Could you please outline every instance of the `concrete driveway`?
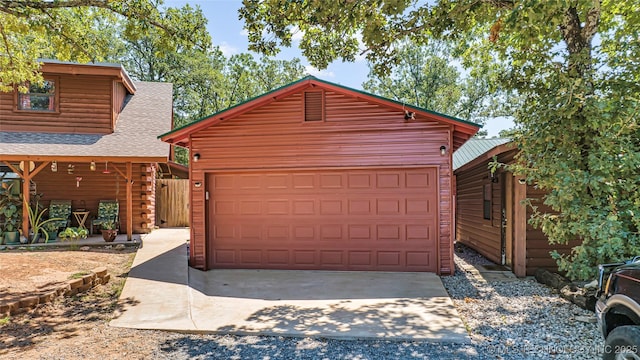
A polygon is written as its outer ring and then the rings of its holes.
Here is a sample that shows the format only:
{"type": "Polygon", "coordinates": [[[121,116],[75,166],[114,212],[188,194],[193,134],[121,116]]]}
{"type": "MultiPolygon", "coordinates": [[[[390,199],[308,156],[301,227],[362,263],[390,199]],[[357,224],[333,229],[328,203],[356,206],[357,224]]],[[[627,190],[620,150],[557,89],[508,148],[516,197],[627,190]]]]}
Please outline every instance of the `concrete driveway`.
{"type": "Polygon", "coordinates": [[[233,334],[271,335],[300,337],[305,336],[345,339],[423,340],[453,343],[471,343],[467,333],[438,276],[428,273],[304,271],[244,270],[216,270],[204,272],[188,268],[185,242],[189,235],[187,229],[159,229],[144,237],[120,298],[119,309],[110,326],[142,329],[233,334]]]}

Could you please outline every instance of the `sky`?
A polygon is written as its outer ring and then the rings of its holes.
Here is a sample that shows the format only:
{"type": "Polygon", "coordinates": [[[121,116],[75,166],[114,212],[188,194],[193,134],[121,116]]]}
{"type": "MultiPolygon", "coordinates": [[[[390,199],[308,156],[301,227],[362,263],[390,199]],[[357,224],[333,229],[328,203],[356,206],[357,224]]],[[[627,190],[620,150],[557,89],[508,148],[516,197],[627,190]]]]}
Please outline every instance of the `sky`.
{"type": "MultiPolygon", "coordinates": [[[[212,38],[213,44],[219,47],[225,56],[249,52],[247,34],[243,28],[244,24],[238,17],[238,10],[241,6],[241,0],[165,0],[165,7],[181,7],[187,3],[193,6],[198,5],[208,20],[207,28],[212,38]]],[[[319,70],[309,65],[308,61],[303,57],[297,46],[296,36],[294,34],[294,40],[291,48],[281,48],[281,52],[276,57],[277,59],[290,60],[296,57],[300,59],[305,66],[307,73],[321,79],[357,89],[362,89],[362,83],[366,81],[369,70],[364,56],[357,57],[355,62],[343,62],[339,60],[329,65],[327,69],[319,70]]],[[[509,119],[501,118],[488,120],[483,129],[488,130],[488,137],[497,136],[499,131],[513,126],[513,122],[509,119]]],[[[472,121],[474,119],[464,119],[472,121]]]]}

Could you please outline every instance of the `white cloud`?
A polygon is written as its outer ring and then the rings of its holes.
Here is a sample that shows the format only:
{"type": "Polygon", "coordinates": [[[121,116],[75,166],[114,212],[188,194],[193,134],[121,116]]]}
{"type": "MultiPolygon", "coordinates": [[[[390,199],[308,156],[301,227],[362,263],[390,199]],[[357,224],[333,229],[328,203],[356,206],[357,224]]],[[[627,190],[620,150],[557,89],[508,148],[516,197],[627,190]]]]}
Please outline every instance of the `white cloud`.
{"type": "Polygon", "coordinates": [[[336,74],[332,71],[326,70],[319,70],[311,65],[307,65],[306,67],[305,65],[305,72],[306,74],[318,77],[322,77],[327,78],[325,77],[334,78],[336,74]]]}
{"type": "Polygon", "coordinates": [[[219,48],[222,53],[227,57],[231,56],[231,55],[239,53],[238,52],[238,48],[231,45],[226,42],[223,42],[219,45],[218,46],[219,48]]]}
{"type": "Polygon", "coordinates": [[[299,27],[295,26],[289,29],[289,30],[292,36],[292,40],[293,42],[297,42],[301,41],[303,36],[304,36],[305,32],[299,29],[299,27]]]}
{"type": "Polygon", "coordinates": [[[239,34],[242,36],[243,36],[247,37],[248,35],[248,30],[244,29],[241,30],[239,34]]]}

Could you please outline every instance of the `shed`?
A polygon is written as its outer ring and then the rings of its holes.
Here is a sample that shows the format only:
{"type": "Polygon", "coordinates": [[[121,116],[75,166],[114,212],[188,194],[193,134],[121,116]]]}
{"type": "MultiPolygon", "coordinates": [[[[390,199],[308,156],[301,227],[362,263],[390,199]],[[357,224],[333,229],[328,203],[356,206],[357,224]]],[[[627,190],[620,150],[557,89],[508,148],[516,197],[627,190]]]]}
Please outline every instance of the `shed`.
{"type": "Polygon", "coordinates": [[[446,274],[453,272],[453,190],[452,153],[477,132],[479,125],[325,81],[310,76],[162,135],[161,140],[190,149],[190,214],[191,232],[190,265],[203,270],[220,268],[411,271],[422,271],[446,274]]]}
{"type": "Polygon", "coordinates": [[[527,222],[532,214],[532,208],[524,204],[527,199],[542,212],[553,212],[550,208],[543,204],[544,192],[535,185],[526,183],[523,178],[501,169],[492,174],[489,169],[489,164],[495,157],[499,163],[511,164],[518,151],[508,139],[493,139],[471,139],[453,154],[453,158],[456,183],[456,225],[455,236],[457,241],[474,249],[495,263],[507,266],[518,276],[533,275],[538,268],[544,268],[553,271],[557,271],[557,265],[550,255],[551,250],[557,250],[561,253],[568,253],[575,244],[565,245],[550,245],[546,236],[527,222]]]}

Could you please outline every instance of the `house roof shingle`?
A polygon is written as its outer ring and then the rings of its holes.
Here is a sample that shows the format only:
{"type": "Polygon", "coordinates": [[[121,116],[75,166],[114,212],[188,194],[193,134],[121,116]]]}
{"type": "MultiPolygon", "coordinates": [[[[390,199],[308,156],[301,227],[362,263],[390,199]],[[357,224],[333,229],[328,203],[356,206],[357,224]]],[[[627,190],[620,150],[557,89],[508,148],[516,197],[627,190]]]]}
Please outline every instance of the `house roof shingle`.
{"type": "Polygon", "coordinates": [[[511,139],[507,138],[475,139],[472,138],[453,153],[453,167],[454,171],[466,164],[472,161],[481,155],[496,147],[507,143],[511,141],[511,139]]]}
{"type": "Polygon", "coordinates": [[[159,140],[156,136],[171,130],[172,108],[172,84],[168,83],[146,82],[135,82],[137,92],[131,97],[121,112],[114,132],[110,134],[75,134],[16,132],[0,131],[0,156],[57,156],[74,157],[111,158],[115,157],[132,158],[169,158],[169,145],[159,140]]]}

